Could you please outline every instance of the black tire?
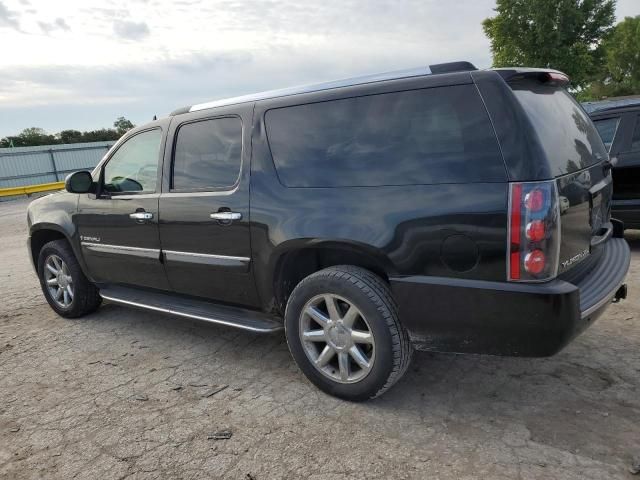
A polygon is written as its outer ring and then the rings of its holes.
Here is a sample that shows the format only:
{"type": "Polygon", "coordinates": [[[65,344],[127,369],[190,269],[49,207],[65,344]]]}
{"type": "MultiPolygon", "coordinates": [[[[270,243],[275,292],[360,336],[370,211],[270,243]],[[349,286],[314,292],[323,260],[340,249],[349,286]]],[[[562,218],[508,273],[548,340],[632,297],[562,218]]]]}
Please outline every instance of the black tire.
{"type": "Polygon", "coordinates": [[[305,278],[296,287],[288,300],[285,315],[285,330],[288,346],[294,359],[307,378],[319,388],[328,394],[351,401],[362,401],[374,398],[382,394],[397,382],[408,368],[413,350],[407,333],[398,318],[397,308],[388,286],[381,278],[369,271],[355,266],[342,265],[326,268],[305,278]],[[369,329],[375,340],[375,359],[369,373],[362,379],[353,383],[342,383],[332,380],[318,370],[307,355],[300,336],[301,315],[306,303],[323,294],[332,294],[343,298],[357,307],[366,319],[369,329]]]}
{"type": "Polygon", "coordinates": [[[45,298],[51,307],[58,315],[68,318],[75,318],[83,316],[96,310],[100,305],[102,300],[99,294],[97,287],[86,278],[70,246],[66,240],[56,240],[47,243],[43,246],[39,253],[37,266],[40,283],[45,298]],[[73,298],[69,306],[66,309],[57,303],[50,292],[46,284],[45,273],[45,263],[48,257],[53,254],[57,256],[63,260],[73,281],[73,287],[74,293],[73,298]]]}

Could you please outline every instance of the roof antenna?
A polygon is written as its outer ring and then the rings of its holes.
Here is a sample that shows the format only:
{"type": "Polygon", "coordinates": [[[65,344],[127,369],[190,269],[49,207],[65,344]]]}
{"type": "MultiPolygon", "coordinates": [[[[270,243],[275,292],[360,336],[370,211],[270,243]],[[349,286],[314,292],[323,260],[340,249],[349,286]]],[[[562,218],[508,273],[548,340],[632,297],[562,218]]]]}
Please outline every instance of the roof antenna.
{"type": "Polygon", "coordinates": [[[155,115],[154,114],[153,121],[157,120],[157,116],[155,115]]]}

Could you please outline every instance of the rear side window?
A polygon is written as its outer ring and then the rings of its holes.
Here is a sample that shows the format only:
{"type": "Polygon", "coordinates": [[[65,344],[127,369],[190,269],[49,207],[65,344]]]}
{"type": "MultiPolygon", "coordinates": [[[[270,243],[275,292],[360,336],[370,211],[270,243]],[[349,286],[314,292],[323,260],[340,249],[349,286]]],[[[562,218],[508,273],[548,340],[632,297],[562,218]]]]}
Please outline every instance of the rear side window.
{"type": "Polygon", "coordinates": [[[605,119],[595,120],[594,123],[603,142],[607,150],[610,151],[620,120],[619,116],[614,118],[609,118],[605,119]]]}
{"type": "Polygon", "coordinates": [[[632,139],[631,150],[634,151],[640,151],[640,116],[639,116],[637,117],[636,118],[636,122],[634,131],[632,139]]]}
{"type": "Polygon", "coordinates": [[[493,130],[485,109],[474,86],[462,85],[374,95],[273,109],[266,113],[266,130],[278,176],[283,184],[290,187],[331,187],[483,182],[505,181],[505,169],[493,130]]]}
{"type": "Polygon", "coordinates": [[[242,127],[241,120],[236,117],[200,121],[183,125],[178,129],[173,163],[172,184],[172,190],[213,189],[231,187],[236,183],[240,171],[242,147],[242,127]]]}
{"type": "Polygon", "coordinates": [[[583,109],[567,91],[562,88],[542,85],[532,82],[524,82],[510,85],[532,124],[551,169],[553,176],[560,176],[586,168],[606,159],[608,155],[602,140],[591,120],[583,109]]]}

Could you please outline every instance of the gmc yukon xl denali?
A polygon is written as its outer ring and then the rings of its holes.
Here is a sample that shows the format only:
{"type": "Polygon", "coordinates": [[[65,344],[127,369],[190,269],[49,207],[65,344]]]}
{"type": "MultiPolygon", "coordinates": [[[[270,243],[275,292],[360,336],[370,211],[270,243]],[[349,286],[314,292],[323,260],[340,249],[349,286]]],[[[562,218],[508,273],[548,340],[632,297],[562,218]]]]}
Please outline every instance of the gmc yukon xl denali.
{"type": "Polygon", "coordinates": [[[478,71],[464,62],[277,91],[189,106],[125,134],[92,172],[76,172],[67,178],[65,191],[33,201],[28,209],[29,248],[46,300],[59,315],[78,318],[97,309],[102,300],[258,332],[284,331],[293,358],[310,381],[326,392],[352,401],[376,397],[393,385],[407,369],[413,349],[521,356],[548,356],[557,352],[594,321],[611,302],[626,297],[625,279],[631,257],[621,223],[610,218],[612,175],[607,152],[590,118],[565,89],[569,79],[558,71],[520,68],[478,71]]]}

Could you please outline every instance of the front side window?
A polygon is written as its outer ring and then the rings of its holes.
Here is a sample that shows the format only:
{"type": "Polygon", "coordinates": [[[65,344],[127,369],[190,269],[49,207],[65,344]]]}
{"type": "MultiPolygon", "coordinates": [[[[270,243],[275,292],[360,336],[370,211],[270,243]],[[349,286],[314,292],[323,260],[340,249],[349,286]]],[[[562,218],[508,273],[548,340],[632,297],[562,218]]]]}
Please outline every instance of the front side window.
{"type": "Polygon", "coordinates": [[[162,133],[160,129],[155,129],[137,134],[124,142],[113,155],[104,168],[104,190],[111,193],[132,192],[138,192],[153,193],[156,189],[159,154],[162,133]]]}
{"type": "Polygon", "coordinates": [[[608,151],[610,151],[618,126],[620,120],[619,116],[614,118],[610,118],[598,120],[595,120],[594,123],[601,137],[604,144],[608,151]]]}
{"type": "Polygon", "coordinates": [[[276,169],[281,182],[288,187],[340,187],[485,182],[499,182],[505,179],[504,165],[488,115],[473,84],[371,95],[268,110],[266,117],[266,130],[276,169]]]}
{"type": "Polygon", "coordinates": [[[178,130],[174,156],[172,186],[173,190],[211,189],[228,188],[233,186],[236,182],[240,172],[242,148],[242,124],[240,119],[236,117],[229,117],[195,122],[183,125],[178,130]]]}

